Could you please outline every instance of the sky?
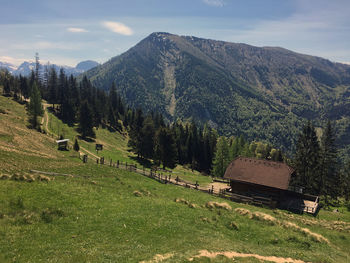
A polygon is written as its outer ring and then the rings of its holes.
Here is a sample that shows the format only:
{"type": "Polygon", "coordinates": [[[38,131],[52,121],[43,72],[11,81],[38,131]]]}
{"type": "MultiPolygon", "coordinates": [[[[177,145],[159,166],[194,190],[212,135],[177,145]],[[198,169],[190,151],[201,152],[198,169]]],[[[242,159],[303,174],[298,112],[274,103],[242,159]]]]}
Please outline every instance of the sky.
{"type": "Polygon", "coordinates": [[[180,35],[187,35],[225,41],[250,44],[256,46],[280,46],[301,53],[323,57],[335,62],[350,63],[350,0],[126,0],[4,0],[0,0],[0,62],[8,62],[18,65],[24,61],[33,60],[37,51],[41,61],[64,65],[75,66],[79,61],[92,60],[102,63],[126,51],[153,32],[167,32],[180,35]]]}

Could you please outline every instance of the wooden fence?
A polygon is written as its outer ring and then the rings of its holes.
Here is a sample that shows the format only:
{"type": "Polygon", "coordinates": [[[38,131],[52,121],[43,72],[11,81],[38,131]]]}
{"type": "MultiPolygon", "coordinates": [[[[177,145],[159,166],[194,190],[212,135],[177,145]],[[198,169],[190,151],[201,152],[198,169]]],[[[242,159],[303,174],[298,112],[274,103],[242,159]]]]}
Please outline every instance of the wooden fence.
{"type": "MultiPolygon", "coordinates": [[[[96,158],[96,164],[101,165],[108,165],[115,168],[122,169],[140,174],[147,177],[151,178],[161,183],[166,184],[172,184],[208,193],[213,195],[220,196],[221,189],[217,190],[212,186],[208,188],[207,186],[200,186],[197,180],[196,183],[189,182],[181,178],[177,175],[175,176],[172,171],[158,168],[154,169],[147,169],[143,166],[139,167],[135,164],[128,164],[127,162],[123,162],[118,160],[114,162],[111,158],[107,163],[104,157],[96,158]]],[[[84,163],[88,162],[88,155],[85,154],[80,157],[84,163]]]]}

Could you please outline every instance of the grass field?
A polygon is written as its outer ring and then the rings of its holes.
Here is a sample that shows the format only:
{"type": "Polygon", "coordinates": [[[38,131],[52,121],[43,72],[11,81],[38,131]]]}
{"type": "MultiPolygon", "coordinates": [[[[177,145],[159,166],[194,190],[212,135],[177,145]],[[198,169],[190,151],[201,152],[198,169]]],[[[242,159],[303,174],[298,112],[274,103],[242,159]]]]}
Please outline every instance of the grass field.
{"type": "MultiPolygon", "coordinates": [[[[7,114],[0,114],[0,174],[10,175],[28,173],[29,169],[70,174],[76,177],[50,176],[50,181],[38,181],[39,175],[34,173],[35,182],[5,179],[0,180],[0,262],[190,262],[230,262],[234,260],[218,254],[215,258],[201,257],[195,258],[203,249],[212,252],[236,252],[234,262],[272,262],[251,256],[243,258],[242,254],[252,254],[263,257],[272,256],[312,262],[350,262],[350,213],[340,208],[340,214],[322,210],[317,218],[306,215],[298,215],[225,201],[207,194],[173,185],[165,185],[138,174],[106,166],[99,166],[92,162],[83,164],[72,151],[66,152],[57,152],[54,140],[45,135],[32,131],[26,131],[25,122],[26,117],[23,106],[0,96],[0,108],[7,110],[7,114]],[[223,208],[207,207],[209,201],[228,203],[223,208]],[[238,208],[249,210],[246,215],[242,215],[238,208]],[[38,152],[41,146],[44,153],[38,152]]],[[[121,143],[114,149],[125,149],[126,141],[99,129],[102,140],[113,149],[114,143],[121,143]]],[[[192,174],[180,167],[174,170],[187,175],[189,179],[195,180],[201,176],[192,174]]],[[[132,160],[127,151],[120,154],[132,160]]]]}

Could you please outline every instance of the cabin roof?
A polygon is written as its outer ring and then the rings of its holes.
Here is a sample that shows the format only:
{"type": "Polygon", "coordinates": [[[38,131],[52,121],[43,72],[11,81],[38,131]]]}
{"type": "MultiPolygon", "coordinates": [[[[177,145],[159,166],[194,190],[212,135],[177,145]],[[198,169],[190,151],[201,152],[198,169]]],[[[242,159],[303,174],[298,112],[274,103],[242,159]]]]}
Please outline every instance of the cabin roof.
{"type": "Polygon", "coordinates": [[[70,140],[68,139],[64,139],[60,140],[56,140],[56,143],[61,144],[59,143],[67,142],[70,140]]]}
{"type": "Polygon", "coordinates": [[[287,190],[289,185],[291,175],[294,171],[291,167],[284,163],[266,160],[261,160],[253,158],[238,157],[230,163],[225,173],[224,178],[237,181],[251,183],[280,189],[287,190]]]}

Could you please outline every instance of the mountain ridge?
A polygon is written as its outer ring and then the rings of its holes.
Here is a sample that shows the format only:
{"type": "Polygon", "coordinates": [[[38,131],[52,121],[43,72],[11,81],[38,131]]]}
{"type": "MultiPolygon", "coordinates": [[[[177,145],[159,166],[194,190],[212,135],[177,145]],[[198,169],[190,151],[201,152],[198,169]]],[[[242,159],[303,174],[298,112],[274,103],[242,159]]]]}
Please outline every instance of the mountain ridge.
{"type": "MultiPolygon", "coordinates": [[[[55,68],[58,73],[61,67],[62,68],[63,68],[68,75],[72,74],[72,75],[76,76],[90,69],[99,65],[99,63],[91,60],[85,60],[87,61],[82,61],[80,62],[74,67],[62,65],[53,64],[49,64],[50,68],[51,66],[55,68]]],[[[11,74],[18,75],[22,74],[20,75],[26,76],[30,74],[31,70],[35,68],[35,62],[23,61],[18,67],[10,63],[6,62],[0,62],[0,69],[3,68],[7,69],[11,74]]],[[[42,70],[48,64],[40,64],[42,70]]]]}
{"type": "Polygon", "coordinates": [[[162,32],[154,32],[121,55],[112,58],[107,62],[84,73],[96,87],[108,89],[114,81],[119,91],[130,105],[153,111],[161,111],[170,122],[179,118],[185,120],[193,119],[201,123],[211,122],[222,134],[229,135],[243,134],[250,139],[264,140],[290,151],[296,139],[296,135],[306,119],[316,119],[316,125],[320,126],[326,118],[331,117],[337,123],[343,143],[350,129],[349,117],[346,110],[349,103],[350,85],[350,65],[335,63],[323,58],[302,54],[279,47],[256,47],[246,44],[212,40],[189,36],[180,36],[162,32]],[[342,110],[335,112],[335,106],[342,110]]]}

